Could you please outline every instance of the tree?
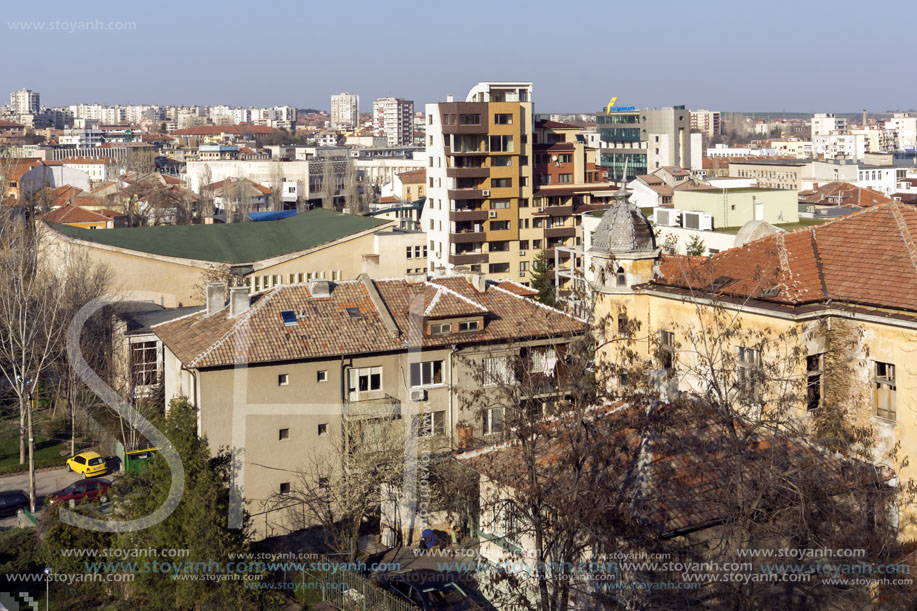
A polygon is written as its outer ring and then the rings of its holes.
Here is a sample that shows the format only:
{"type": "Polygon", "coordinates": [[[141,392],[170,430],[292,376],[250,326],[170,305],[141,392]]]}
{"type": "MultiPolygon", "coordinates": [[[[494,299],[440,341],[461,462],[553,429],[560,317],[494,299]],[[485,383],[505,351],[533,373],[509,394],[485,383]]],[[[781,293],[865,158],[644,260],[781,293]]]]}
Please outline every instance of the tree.
{"type": "Polygon", "coordinates": [[[360,214],[364,212],[357,177],[355,162],[352,158],[348,158],[346,163],[344,177],[343,176],[345,204],[348,214],[360,214]]]}
{"type": "Polygon", "coordinates": [[[271,164],[270,185],[270,210],[283,210],[284,206],[283,197],[284,179],[283,172],[280,161],[276,161],[271,164]]]}
{"type": "Polygon", "coordinates": [[[704,242],[698,234],[692,234],[691,237],[686,245],[686,254],[690,256],[702,256],[706,251],[706,246],[704,242]]]}
{"type": "Polygon", "coordinates": [[[552,270],[546,252],[543,250],[538,253],[533,261],[530,286],[539,293],[537,299],[542,303],[553,306],[556,299],[554,285],[552,279],[552,270]]]}
{"type": "Polygon", "coordinates": [[[295,486],[288,492],[278,493],[265,504],[272,511],[302,506],[302,512],[290,511],[289,516],[298,528],[321,527],[325,546],[353,562],[358,552],[357,544],[362,524],[378,510],[382,501],[396,502],[397,498],[395,491],[401,483],[405,460],[405,444],[404,427],[399,419],[384,417],[356,419],[346,417],[341,420],[340,430],[334,431],[330,449],[315,449],[297,470],[295,486]]]}

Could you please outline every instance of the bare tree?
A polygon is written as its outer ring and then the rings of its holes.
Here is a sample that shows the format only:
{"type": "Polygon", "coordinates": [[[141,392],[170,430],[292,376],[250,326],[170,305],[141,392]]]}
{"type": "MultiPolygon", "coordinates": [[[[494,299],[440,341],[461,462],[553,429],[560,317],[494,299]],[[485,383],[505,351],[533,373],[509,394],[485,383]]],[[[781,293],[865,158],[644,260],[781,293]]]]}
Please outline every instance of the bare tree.
{"type": "Polygon", "coordinates": [[[271,191],[270,196],[270,210],[283,210],[283,199],[284,177],[281,162],[276,161],[272,163],[270,178],[270,187],[271,191]]]}
{"type": "Polygon", "coordinates": [[[390,417],[357,419],[345,417],[340,423],[340,430],[332,432],[332,447],[324,452],[316,448],[297,471],[295,487],[288,493],[274,495],[266,504],[269,509],[281,510],[286,507],[301,505],[302,513],[294,511],[289,514],[302,521],[297,527],[321,526],[325,544],[332,550],[345,556],[352,562],[358,553],[357,545],[361,526],[367,517],[378,510],[386,491],[396,489],[401,482],[405,451],[403,426],[400,421],[390,417]]]}
{"type": "Polygon", "coordinates": [[[334,201],[336,193],[336,178],[333,166],[333,161],[327,158],[323,160],[322,175],[322,208],[333,210],[335,209],[334,201]]]}
{"type": "Polygon", "coordinates": [[[347,159],[343,180],[344,184],[344,193],[346,210],[350,214],[360,214],[364,212],[361,199],[355,163],[351,157],[347,159]]]}

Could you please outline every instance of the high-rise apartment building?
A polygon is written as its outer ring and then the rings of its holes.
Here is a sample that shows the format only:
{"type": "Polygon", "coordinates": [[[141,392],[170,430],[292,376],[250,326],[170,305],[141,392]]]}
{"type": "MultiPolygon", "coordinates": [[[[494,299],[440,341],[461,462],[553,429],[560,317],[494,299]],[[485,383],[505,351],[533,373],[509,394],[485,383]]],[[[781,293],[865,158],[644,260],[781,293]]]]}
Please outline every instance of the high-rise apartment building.
{"type": "Polygon", "coordinates": [[[427,171],[427,199],[421,222],[429,240],[428,261],[431,269],[463,266],[483,273],[488,279],[512,278],[520,282],[527,282],[535,252],[530,245],[544,236],[543,227],[536,227],[532,203],[533,181],[532,167],[533,127],[532,82],[481,82],[472,88],[463,102],[448,101],[426,105],[427,171]]]}
{"type": "Polygon", "coordinates": [[[706,138],[711,138],[721,133],[721,117],[719,111],[699,110],[690,112],[690,127],[691,131],[700,131],[706,138]]]}
{"type": "Polygon", "coordinates": [[[813,116],[811,123],[811,136],[827,136],[832,134],[843,135],[848,133],[848,119],[843,117],[838,117],[834,114],[830,113],[818,113],[813,116]]]}
{"type": "Polygon", "coordinates": [[[17,115],[30,114],[37,114],[40,110],[40,100],[39,93],[26,89],[21,89],[10,94],[10,103],[13,113],[17,115]]]}
{"type": "Polygon", "coordinates": [[[413,145],[414,131],[413,127],[414,117],[414,105],[413,101],[398,98],[388,97],[375,100],[373,107],[373,124],[374,136],[386,138],[386,143],[390,146],[408,146],[413,145]]]}
{"type": "Polygon", "coordinates": [[[623,109],[597,113],[596,118],[602,146],[599,150],[598,165],[607,170],[609,181],[629,181],[640,175],[650,173],[662,167],[671,166],[691,168],[690,113],[683,105],[658,109],[623,109]]]}
{"type": "Polygon", "coordinates": [[[344,92],[331,96],[331,119],[332,129],[351,130],[359,127],[359,95],[344,92]]]}

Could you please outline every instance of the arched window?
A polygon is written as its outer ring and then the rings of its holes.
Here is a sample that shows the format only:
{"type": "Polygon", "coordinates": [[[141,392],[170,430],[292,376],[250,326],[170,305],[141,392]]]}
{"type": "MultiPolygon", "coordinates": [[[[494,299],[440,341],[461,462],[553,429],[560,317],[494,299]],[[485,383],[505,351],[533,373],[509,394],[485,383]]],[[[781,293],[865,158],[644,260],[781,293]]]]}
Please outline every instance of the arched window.
{"type": "Polygon", "coordinates": [[[616,286],[621,287],[626,286],[626,275],[623,267],[618,267],[616,274],[616,286]]]}

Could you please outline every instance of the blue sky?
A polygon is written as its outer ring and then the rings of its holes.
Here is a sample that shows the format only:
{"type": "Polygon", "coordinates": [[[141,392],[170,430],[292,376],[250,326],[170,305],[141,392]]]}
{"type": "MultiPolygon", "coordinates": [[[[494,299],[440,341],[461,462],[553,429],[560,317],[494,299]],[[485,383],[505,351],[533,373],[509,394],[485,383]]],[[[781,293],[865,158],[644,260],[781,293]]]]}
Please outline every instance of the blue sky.
{"type": "Polygon", "coordinates": [[[849,112],[917,108],[917,80],[913,77],[916,1],[778,0],[765,3],[707,0],[692,2],[607,1],[602,2],[412,1],[245,1],[162,0],[155,2],[93,0],[81,3],[50,1],[5,3],[0,21],[0,92],[27,87],[41,92],[43,104],[120,103],[267,105],[328,108],[330,94],[347,90],[361,95],[361,111],[370,111],[372,98],[391,95],[413,99],[419,107],[454,93],[458,99],[478,80],[532,80],[536,112],[595,112],[615,95],[619,105],[650,107],[672,105],[740,111],[849,112]],[[133,31],[23,31],[15,22],[94,22],[134,22],[133,31]]]}

